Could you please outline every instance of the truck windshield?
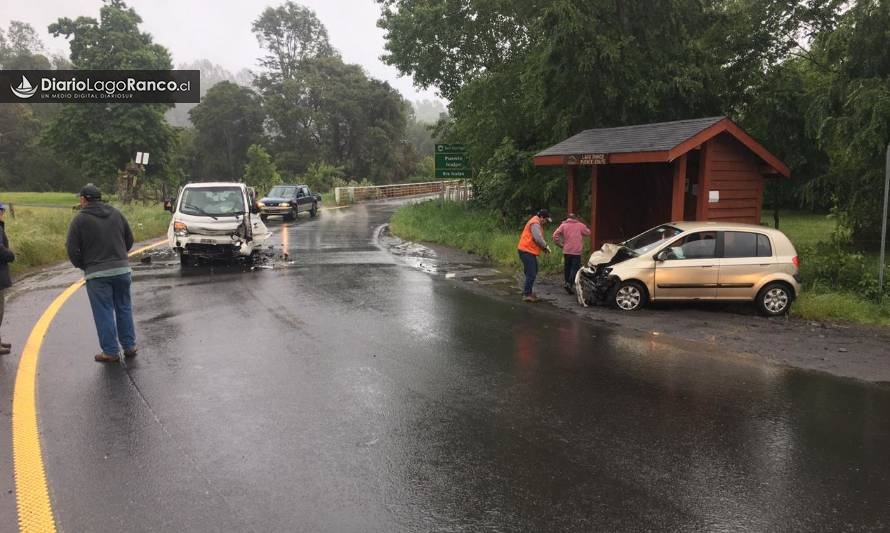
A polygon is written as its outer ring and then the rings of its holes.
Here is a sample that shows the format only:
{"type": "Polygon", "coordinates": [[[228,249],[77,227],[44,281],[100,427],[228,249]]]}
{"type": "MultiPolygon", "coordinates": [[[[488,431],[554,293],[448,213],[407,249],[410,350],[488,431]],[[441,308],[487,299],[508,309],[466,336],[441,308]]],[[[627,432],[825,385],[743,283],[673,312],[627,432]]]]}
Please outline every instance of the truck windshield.
{"type": "Polygon", "coordinates": [[[273,187],[267,196],[269,197],[282,198],[286,198],[293,197],[296,191],[296,187],[277,186],[273,187]]]}
{"type": "Polygon", "coordinates": [[[179,208],[179,212],[190,215],[215,217],[220,216],[230,216],[245,213],[245,207],[241,188],[221,186],[222,187],[197,187],[185,189],[179,208]]]}
{"type": "Polygon", "coordinates": [[[622,245],[632,250],[638,255],[642,254],[656,247],[663,242],[680,234],[682,231],[675,227],[667,225],[662,225],[649,230],[622,243],[622,245]]]}

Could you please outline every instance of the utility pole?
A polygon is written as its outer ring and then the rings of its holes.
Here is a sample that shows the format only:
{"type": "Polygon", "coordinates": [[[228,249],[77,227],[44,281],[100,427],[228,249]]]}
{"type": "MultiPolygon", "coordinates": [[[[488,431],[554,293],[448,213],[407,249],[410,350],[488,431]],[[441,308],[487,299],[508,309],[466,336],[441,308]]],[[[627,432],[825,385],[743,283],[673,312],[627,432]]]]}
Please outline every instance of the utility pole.
{"type": "Polygon", "coordinates": [[[883,294],[883,288],[885,265],[885,256],[888,210],[888,196],[890,196],[890,143],[888,143],[886,156],[885,177],[885,188],[882,223],[880,260],[879,271],[879,288],[878,301],[881,302],[883,294]]]}

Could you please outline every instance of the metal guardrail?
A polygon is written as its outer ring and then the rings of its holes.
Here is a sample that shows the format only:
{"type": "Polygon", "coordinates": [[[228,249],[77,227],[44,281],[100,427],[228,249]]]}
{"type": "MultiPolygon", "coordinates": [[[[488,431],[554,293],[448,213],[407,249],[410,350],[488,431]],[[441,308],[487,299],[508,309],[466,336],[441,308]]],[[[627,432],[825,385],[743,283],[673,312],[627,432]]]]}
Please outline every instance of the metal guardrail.
{"type": "Polygon", "coordinates": [[[444,200],[465,201],[472,197],[472,187],[467,180],[443,181],[373,186],[341,187],[335,188],[335,201],[337,205],[344,205],[364,201],[425,195],[440,194],[444,200]]]}

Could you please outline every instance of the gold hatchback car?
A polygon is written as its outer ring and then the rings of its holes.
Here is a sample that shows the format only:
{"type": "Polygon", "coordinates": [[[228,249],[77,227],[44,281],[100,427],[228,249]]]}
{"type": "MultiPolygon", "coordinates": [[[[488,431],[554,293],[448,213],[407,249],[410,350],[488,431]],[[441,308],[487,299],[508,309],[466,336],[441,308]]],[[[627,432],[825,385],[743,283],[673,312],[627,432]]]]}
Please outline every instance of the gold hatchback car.
{"type": "Polygon", "coordinates": [[[799,259],[792,243],[780,230],[748,224],[705,222],[677,222],[658,226],[619,244],[607,244],[591,255],[587,265],[578,272],[575,287],[579,302],[583,305],[608,304],[625,311],[636,311],[650,301],[753,301],[761,313],[770,316],[785,314],[800,291],[799,259]]]}

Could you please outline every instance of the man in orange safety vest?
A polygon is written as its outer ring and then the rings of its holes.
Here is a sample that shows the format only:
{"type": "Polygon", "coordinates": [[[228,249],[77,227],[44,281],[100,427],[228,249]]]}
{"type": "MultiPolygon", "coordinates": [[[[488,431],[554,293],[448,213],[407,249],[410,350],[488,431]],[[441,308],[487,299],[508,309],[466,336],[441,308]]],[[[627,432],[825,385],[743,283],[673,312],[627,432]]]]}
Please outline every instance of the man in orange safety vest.
{"type": "Polygon", "coordinates": [[[524,228],[518,243],[518,254],[523,265],[525,276],[525,282],[523,290],[523,301],[530,302],[538,301],[536,294],[532,291],[538,270],[537,256],[542,252],[547,253],[551,251],[544,238],[543,229],[544,223],[553,221],[547,209],[542,209],[529,219],[524,228]]]}

